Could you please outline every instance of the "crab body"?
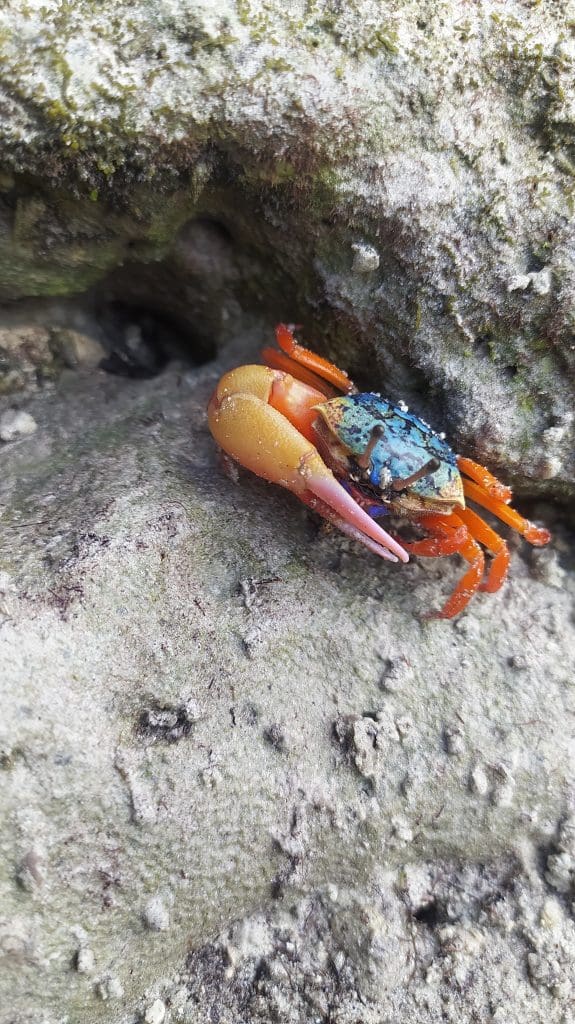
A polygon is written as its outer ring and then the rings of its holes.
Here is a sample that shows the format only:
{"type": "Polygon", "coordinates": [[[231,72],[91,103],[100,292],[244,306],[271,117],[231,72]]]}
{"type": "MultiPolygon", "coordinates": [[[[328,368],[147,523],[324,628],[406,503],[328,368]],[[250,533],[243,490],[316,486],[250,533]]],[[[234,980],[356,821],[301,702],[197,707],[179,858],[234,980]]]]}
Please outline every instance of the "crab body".
{"type": "Polygon", "coordinates": [[[428,617],[451,618],[459,613],[477,590],[498,591],[507,576],[510,558],[506,542],[466,503],[471,500],[523,535],[529,543],[538,546],[548,543],[551,534],[527,520],[510,506],[511,491],[484,467],[453,452],[443,437],[401,404],[394,405],[375,393],[359,393],[345,373],[296,342],[291,328],[279,324],[275,332],[280,351],[267,347],[262,354],[266,365],[246,365],[231,371],[220,379],[208,407],[208,422],[215,440],[230,457],[268,481],[286,487],[321,516],[384,560],[408,562],[409,553],[429,557],[459,553],[467,563],[466,571],[442,609],[428,617]],[[426,534],[422,539],[406,541],[386,532],[374,519],[381,516],[399,515],[414,522],[426,534]],[[486,572],[484,549],[492,557],[486,572]]]}
{"type": "Polygon", "coordinates": [[[406,514],[421,512],[445,512],[464,505],[463,487],[455,454],[442,436],[436,433],[423,421],[401,405],[394,405],[375,393],[357,393],[332,399],[318,406],[317,410],[328,431],[318,428],[320,451],[331,466],[337,465],[366,495],[380,501],[389,513],[406,514]],[[365,452],[369,450],[369,459],[365,459],[365,452]]]}

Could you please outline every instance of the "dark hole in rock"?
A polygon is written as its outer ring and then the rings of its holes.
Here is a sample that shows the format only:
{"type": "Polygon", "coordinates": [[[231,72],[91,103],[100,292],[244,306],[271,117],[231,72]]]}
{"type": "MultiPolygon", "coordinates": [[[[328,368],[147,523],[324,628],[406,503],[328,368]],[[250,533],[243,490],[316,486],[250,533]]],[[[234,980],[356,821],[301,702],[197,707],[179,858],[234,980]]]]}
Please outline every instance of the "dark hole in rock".
{"type": "Polygon", "coordinates": [[[189,344],[189,332],[186,324],[165,312],[143,306],[139,307],[114,300],[99,310],[98,319],[109,354],[101,363],[101,368],[111,373],[132,378],[150,378],[161,372],[171,358],[184,358],[198,365],[208,360],[215,352],[208,354],[202,345],[198,354],[195,346],[189,344]]]}
{"type": "Polygon", "coordinates": [[[475,345],[475,351],[487,358],[490,358],[490,354],[493,343],[492,337],[488,332],[479,334],[476,336],[475,345]]]}
{"type": "Polygon", "coordinates": [[[264,730],[263,735],[267,743],[279,752],[284,752],[286,748],[286,737],[284,731],[280,725],[276,723],[274,723],[264,730]]]}
{"type": "Polygon", "coordinates": [[[368,718],[376,722],[378,721],[378,714],[379,712],[371,710],[364,710],[361,714],[363,718],[368,718]]]}
{"type": "Polygon", "coordinates": [[[182,236],[189,233],[196,234],[202,234],[205,247],[205,240],[211,238],[211,244],[214,246],[231,246],[234,242],[234,238],[230,227],[215,217],[204,215],[194,219],[186,224],[180,233],[182,236]]]}
{"type": "Polygon", "coordinates": [[[412,915],[414,919],[430,928],[434,928],[443,923],[447,920],[444,910],[434,899],[413,909],[412,915]]]}
{"type": "Polygon", "coordinates": [[[512,380],[516,378],[519,372],[519,367],[515,364],[510,364],[500,368],[499,372],[503,378],[508,380],[512,380]]]}
{"type": "Polygon", "coordinates": [[[185,705],[173,706],[163,706],[157,705],[146,709],[138,716],[137,731],[140,736],[153,742],[174,743],[183,738],[187,737],[190,733],[194,724],[197,720],[197,715],[194,709],[185,705]]]}
{"type": "Polygon", "coordinates": [[[105,346],[109,354],[101,365],[107,372],[134,378],[152,377],[161,371],[170,359],[176,358],[200,365],[214,358],[226,319],[224,311],[233,303],[236,289],[241,290],[233,238],[226,225],[208,216],[188,221],[180,230],[170,251],[163,260],[150,262],[145,240],[133,238],[125,245],[131,254],[130,261],[112,271],[92,292],[89,299],[105,346]]]}
{"type": "Polygon", "coordinates": [[[534,253],[531,253],[528,260],[526,273],[538,273],[543,270],[546,265],[546,262],[534,253]]]}

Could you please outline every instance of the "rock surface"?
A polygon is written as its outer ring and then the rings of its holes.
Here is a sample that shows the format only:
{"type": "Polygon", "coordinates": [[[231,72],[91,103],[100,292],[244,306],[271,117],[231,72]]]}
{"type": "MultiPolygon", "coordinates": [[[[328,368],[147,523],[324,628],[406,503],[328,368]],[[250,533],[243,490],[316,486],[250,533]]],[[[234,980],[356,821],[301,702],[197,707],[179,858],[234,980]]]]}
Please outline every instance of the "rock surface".
{"type": "MultiPolygon", "coordinates": [[[[572,977],[575,858],[572,817],[575,625],[568,535],[557,521],[553,548],[536,552],[517,544],[508,585],[495,596],[479,596],[456,622],[421,622],[420,611],[439,604],[461,571],[454,558],[402,567],[380,563],[338,535],[323,533],[294,499],[243,472],[234,484],[220,468],[204,418],[207,398],[223,367],[254,357],[263,333],[258,329],[234,342],[222,359],[195,370],[177,363],[155,380],[134,381],[95,372],[64,372],[57,389],[32,394],[25,409],[37,423],[36,433],[2,450],[0,812],[2,823],[0,883],[1,1024],[55,1024],[63,1019],[125,1024],[141,1021],[378,1021],[523,1021],[568,1021],[574,994],[572,977]]],[[[547,505],[540,510],[551,525],[555,510],[547,505]]]]}
{"type": "MultiPolygon", "coordinates": [[[[572,495],[575,478],[573,395],[575,296],[573,217],[575,154],[573,145],[575,44],[571,0],[489,0],[463,5],[457,0],[323,0],[285,4],[279,0],[172,0],[162,3],[79,0],[75,3],[4,1],[0,15],[0,298],[76,293],[116,273],[101,292],[176,317],[195,347],[221,337],[238,308],[266,310],[271,319],[302,320],[319,345],[394,398],[416,399],[430,419],[440,419],[457,447],[505,469],[526,492],[572,495]]],[[[7,360],[7,378],[19,372],[7,360]]]]}
{"type": "Polygon", "coordinates": [[[555,498],[575,493],[574,334],[575,33],[569,0],[459,2],[455,0],[295,0],[136,0],[5,0],[0,9],[0,302],[0,404],[0,1024],[317,1024],[532,1024],[574,1024],[575,801],[573,787],[575,631],[572,533],[555,498]],[[455,622],[422,622],[421,612],[440,605],[462,571],[457,558],[390,566],[322,528],[295,500],[245,473],[228,480],[206,428],[205,403],[222,370],[254,357],[280,319],[303,321],[307,337],[369,387],[408,401],[465,453],[486,461],[526,497],[546,500],[530,511],[553,530],[553,546],[536,552],[514,538],[511,578],[498,595],[480,595],[455,622]]]}

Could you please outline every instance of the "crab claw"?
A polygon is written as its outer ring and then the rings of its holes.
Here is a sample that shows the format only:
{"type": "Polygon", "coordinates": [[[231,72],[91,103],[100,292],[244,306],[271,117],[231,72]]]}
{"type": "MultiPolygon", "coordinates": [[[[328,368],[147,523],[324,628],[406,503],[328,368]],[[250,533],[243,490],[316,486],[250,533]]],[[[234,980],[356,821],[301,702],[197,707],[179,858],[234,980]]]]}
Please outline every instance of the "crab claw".
{"type": "Polygon", "coordinates": [[[308,493],[299,494],[303,501],[345,533],[362,543],[371,550],[382,557],[392,561],[408,561],[409,557],[405,549],[372,519],[340,484],[314,449],[313,455],[297,468],[307,482],[306,491],[311,493],[319,501],[314,501],[308,493]]]}
{"type": "Polygon", "coordinates": [[[265,367],[250,366],[241,368],[244,373],[241,380],[236,370],[222,378],[208,406],[208,418],[210,429],[216,441],[228,455],[264,479],[287,488],[326,519],[385,559],[406,562],[410,558],[401,545],[375,523],[338,482],[313,445],[283,414],[271,405],[274,384],[283,377],[278,371],[265,367]]]}

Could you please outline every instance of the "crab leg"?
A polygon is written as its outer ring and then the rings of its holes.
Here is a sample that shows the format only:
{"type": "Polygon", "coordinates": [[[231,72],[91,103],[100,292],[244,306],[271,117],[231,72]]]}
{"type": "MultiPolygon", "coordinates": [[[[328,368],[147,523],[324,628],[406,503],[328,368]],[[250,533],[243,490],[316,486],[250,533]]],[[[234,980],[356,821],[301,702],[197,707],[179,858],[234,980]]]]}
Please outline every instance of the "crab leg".
{"type": "Polygon", "coordinates": [[[466,457],[457,456],[457,464],[460,472],[471,478],[475,482],[483,488],[489,495],[507,504],[512,499],[512,492],[510,488],[501,482],[483,466],[466,457]]]}
{"type": "Polygon", "coordinates": [[[520,515],[517,511],[493,496],[472,480],[464,479],[463,484],[465,496],[485,508],[525,537],[528,542],[535,546],[543,546],[550,541],[551,536],[548,530],[540,528],[520,515]]]}
{"type": "Polygon", "coordinates": [[[492,593],[497,591],[503,584],[507,576],[510,562],[510,556],[508,547],[505,541],[490,527],[472,509],[458,510],[457,516],[465,523],[471,536],[485,546],[493,556],[486,580],[478,587],[482,591],[492,593]]]}
{"type": "Polygon", "coordinates": [[[480,586],[484,570],[484,557],[483,552],[479,545],[471,536],[459,516],[453,513],[449,518],[453,523],[454,527],[464,526],[465,530],[465,538],[456,551],[469,563],[469,568],[457,585],[449,598],[440,611],[429,613],[425,618],[452,618],[461,612],[467,605],[480,586]]]}
{"type": "MultiPolygon", "coordinates": [[[[272,402],[284,406],[290,402],[282,375],[266,367],[247,366],[225,375],[219,383],[208,407],[208,419],[211,432],[223,450],[242,465],[269,481],[284,486],[310,506],[317,499],[315,506],[321,515],[325,505],[330,509],[329,518],[339,526],[343,520],[353,530],[355,539],[374,541],[379,555],[392,561],[408,561],[409,556],[401,545],[375,523],[338,482],[313,445],[272,402]]],[[[308,402],[316,402],[316,394],[300,396],[304,413],[308,402]]]]}
{"type": "Polygon", "coordinates": [[[321,400],[332,398],[339,394],[339,390],[332,387],[316,373],[300,364],[283,352],[268,346],[262,350],[262,357],[267,366],[291,375],[321,393],[321,400]]]}
{"type": "Polygon", "coordinates": [[[427,557],[440,557],[447,554],[458,553],[469,563],[470,567],[459,582],[450,597],[439,611],[426,614],[424,619],[443,618],[448,619],[454,617],[464,609],[480,586],[484,570],[484,557],[482,549],[471,535],[467,525],[463,520],[463,515],[459,509],[457,515],[453,513],[448,515],[434,514],[427,515],[422,523],[430,532],[431,536],[419,541],[404,542],[406,549],[411,553],[427,557]]]}
{"type": "Polygon", "coordinates": [[[404,546],[408,552],[425,557],[438,557],[459,552],[462,544],[466,542],[468,533],[467,529],[463,523],[457,524],[452,523],[452,516],[443,516],[439,514],[430,514],[423,519],[421,525],[429,532],[429,536],[421,540],[407,542],[402,540],[404,546]]]}
{"type": "Polygon", "coordinates": [[[346,393],[351,393],[356,390],[355,385],[350,380],[347,374],[332,363],[302,346],[294,339],[292,327],[284,324],[279,324],[276,328],[276,340],[280,348],[287,358],[282,359],[281,354],[269,347],[263,350],[262,354],[265,361],[271,365],[294,374],[302,379],[301,372],[297,367],[303,367],[330,384],[337,390],[346,393]]]}

